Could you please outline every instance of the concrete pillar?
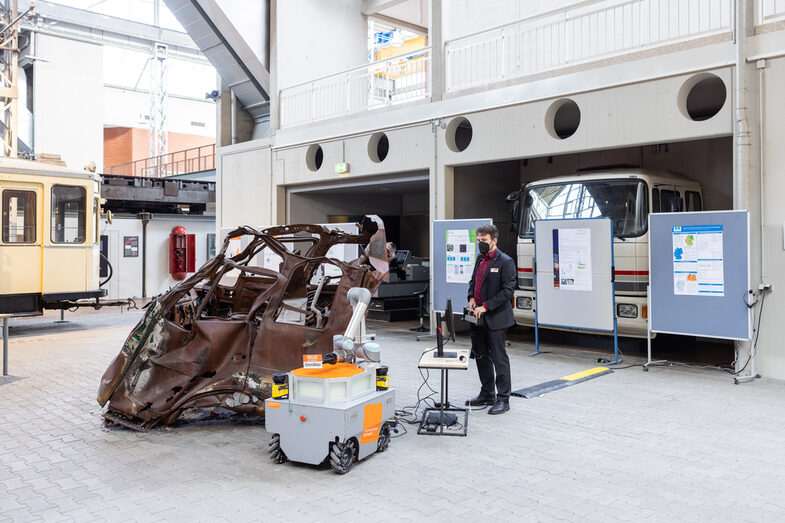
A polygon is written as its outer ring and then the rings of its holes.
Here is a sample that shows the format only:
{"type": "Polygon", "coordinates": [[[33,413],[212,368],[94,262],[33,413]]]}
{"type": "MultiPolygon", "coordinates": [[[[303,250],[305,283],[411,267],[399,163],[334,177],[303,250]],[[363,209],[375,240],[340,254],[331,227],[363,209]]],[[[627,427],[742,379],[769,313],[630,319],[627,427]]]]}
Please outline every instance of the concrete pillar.
{"type": "Polygon", "coordinates": [[[219,97],[216,103],[216,143],[218,147],[228,146],[232,144],[232,120],[231,97],[231,91],[218,75],[219,97]]]}
{"type": "Polygon", "coordinates": [[[429,33],[428,38],[431,49],[430,77],[431,97],[433,101],[441,101],[444,90],[444,47],[442,27],[442,0],[430,0],[429,27],[429,33]]]}

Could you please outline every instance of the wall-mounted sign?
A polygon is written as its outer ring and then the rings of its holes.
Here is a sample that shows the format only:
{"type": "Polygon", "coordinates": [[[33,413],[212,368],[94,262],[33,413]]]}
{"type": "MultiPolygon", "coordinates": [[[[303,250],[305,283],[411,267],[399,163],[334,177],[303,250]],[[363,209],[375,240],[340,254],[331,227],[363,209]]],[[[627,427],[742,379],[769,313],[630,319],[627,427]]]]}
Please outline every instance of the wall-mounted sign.
{"type": "Polygon", "coordinates": [[[209,233],[206,235],[207,241],[207,260],[214,258],[216,254],[216,233],[209,233]]]}
{"type": "Polygon", "coordinates": [[[340,175],[344,175],[349,173],[349,164],[347,163],[336,163],[335,166],[335,173],[340,175]]]}
{"type": "Polygon", "coordinates": [[[139,236],[125,236],[123,242],[123,257],[138,257],[139,253],[139,236]]]}

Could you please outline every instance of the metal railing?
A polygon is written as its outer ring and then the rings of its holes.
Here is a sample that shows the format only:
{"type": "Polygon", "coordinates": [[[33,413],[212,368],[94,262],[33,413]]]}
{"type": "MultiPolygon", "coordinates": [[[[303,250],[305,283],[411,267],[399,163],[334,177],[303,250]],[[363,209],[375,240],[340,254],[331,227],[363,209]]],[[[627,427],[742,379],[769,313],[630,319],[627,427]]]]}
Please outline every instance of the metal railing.
{"type": "Polygon", "coordinates": [[[762,24],[771,23],[785,19],[785,0],[758,0],[756,5],[757,15],[757,23],[762,24]]]}
{"type": "Polygon", "coordinates": [[[733,0],[593,0],[580,2],[446,42],[445,47],[446,76],[444,85],[448,93],[535,74],[664,45],[731,31],[733,22],[733,0]]]}
{"type": "Polygon", "coordinates": [[[281,128],[362,112],[414,100],[428,98],[430,94],[428,71],[430,59],[430,48],[422,48],[402,55],[356,67],[340,73],[281,90],[279,97],[280,107],[280,119],[279,124],[281,128]]]}
{"type": "Polygon", "coordinates": [[[156,178],[215,169],[215,156],[216,148],[214,144],[178,151],[158,156],[138,160],[105,168],[105,174],[148,177],[156,178]]]}

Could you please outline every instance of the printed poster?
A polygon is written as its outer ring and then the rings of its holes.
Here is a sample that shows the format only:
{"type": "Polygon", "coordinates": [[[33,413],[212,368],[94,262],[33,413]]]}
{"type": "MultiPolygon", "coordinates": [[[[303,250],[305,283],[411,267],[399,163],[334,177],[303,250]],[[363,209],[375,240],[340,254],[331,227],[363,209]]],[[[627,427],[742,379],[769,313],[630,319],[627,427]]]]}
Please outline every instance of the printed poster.
{"type": "Polygon", "coordinates": [[[724,270],[723,225],[699,225],[697,226],[674,226],[672,230],[674,295],[724,296],[724,270]]]}
{"type": "Polygon", "coordinates": [[[579,228],[577,229],[553,229],[553,238],[554,282],[554,287],[565,290],[584,291],[592,291],[591,252],[591,230],[587,228],[579,228]]]}
{"type": "Polygon", "coordinates": [[[476,259],[476,230],[463,229],[446,231],[446,281],[449,283],[463,283],[467,284],[470,282],[476,259]]]}

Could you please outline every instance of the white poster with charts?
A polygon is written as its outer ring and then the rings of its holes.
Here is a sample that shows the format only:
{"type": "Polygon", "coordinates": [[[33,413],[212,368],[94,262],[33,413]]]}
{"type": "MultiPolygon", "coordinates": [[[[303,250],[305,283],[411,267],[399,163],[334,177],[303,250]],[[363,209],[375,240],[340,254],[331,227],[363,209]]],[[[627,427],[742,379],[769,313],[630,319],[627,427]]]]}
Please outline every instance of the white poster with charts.
{"type": "Polygon", "coordinates": [[[680,225],[672,227],[673,263],[673,289],[675,295],[694,295],[724,297],[724,264],[723,241],[723,227],[720,223],[710,225],[680,225]]]}
{"type": "Polygon", "coordinates": [[[451,229],[446,231],[446,281],[449,283],[469,283],[471,279],[476,258],[475,255],[475,249],[476,231],[467,229],[451,229]]]}

